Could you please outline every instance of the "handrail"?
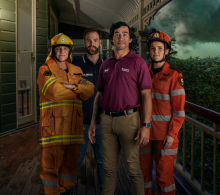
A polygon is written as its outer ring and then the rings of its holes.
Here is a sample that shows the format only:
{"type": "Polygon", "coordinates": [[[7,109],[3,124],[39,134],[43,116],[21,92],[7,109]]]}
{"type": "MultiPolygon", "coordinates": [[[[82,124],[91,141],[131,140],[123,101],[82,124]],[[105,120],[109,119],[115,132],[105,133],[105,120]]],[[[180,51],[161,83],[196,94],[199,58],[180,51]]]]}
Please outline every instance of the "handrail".
{"type": "Polygon", "coordinates": [[[220,113],[216,112],[211,110],[198,105],[192,103],[187,101],[185,101],[185,109],[198,115],[208,119],[217,124],[220,124],[220,113]]]}
{"type": "Polygon", "coordinates": [[[183,165],[180,164],[178,160],[178,155],[174,165],[175,167],[179,172],[200,195],[204,195],[209,194],[205,189],[204,185],[205,175],[205,141],[206,137],[205,136],[205,132],[213,136],[214,145],[213,149],[214,153],[213,160],[213,195],[217,195],[218,191],[217,177],[218,149],[218,140],[220,140],[220,132],[218,132],[218,124],[220,124],[220,113],[211,110],[197,105],[187,101],[185,103],[185,109],[193,113],[203,117],[210,120],[214,123],[214,128],[212,128],[188,116],[185,117],[185,120],[183,124],[183,158],[183,165]],[[195,127],[199,128],[201,131],[201,183],[199,184],[195,179],[195,173],[194,175],[195,169],[195,134],[195,127]],[[186,123],[190,123],[192,125],[191,154],[191,174],[189,174],[186,170],[186,134],[187,130],[186,127],[186,123]]]}
{"type": "Polygon", "coordinates": [[[214,132],[214,128],[212,128],[192,118],[188,116],[185,116],[185,120],[194,126],[195,126],[213,136],[219,139],[220,139],[220,133],[215,131],[214,132]]]}

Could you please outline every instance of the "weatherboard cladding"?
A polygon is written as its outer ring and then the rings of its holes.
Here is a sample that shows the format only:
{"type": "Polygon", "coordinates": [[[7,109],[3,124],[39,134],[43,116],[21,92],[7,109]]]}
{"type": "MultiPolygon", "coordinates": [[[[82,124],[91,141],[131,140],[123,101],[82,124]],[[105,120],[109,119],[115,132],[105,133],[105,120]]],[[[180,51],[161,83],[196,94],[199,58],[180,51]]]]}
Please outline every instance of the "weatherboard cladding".
{"type": "MultiPolygon", "coordinates": [[[[47,56],[48,46],[48,22],[49,24],[48,16],[49,8],[48,4],[48,0],[37,0],[36,5],[36,77],[38,76],[38,72],[39,68],[45,61],[47,56]]],[[[37,93],[37,121],[39,121],[40,112],[39,109],[39,90],[37,85],[36,91],[37,90],[36,95],[37,93]]]]}
{"type": "Polygon", "coordinates": [[[16,129],[16,31],[16,25],[15,21],[16,17],[15,13],[16,7],[15,1],[9,0],[0,0],[0,65],[1,63],[0,70],[0,127],[0,136],[5,134],[9,131],[16,129]]]}
{"type": "MultiPolygon", "coordinates": [[[[16,129],[16,120],[17,122],[16,113],[16,31],[16,25],[15,21],[16,17],[16,12],[15,14],[16,6],[15,1],[11,0],[0,0],[0,52],[0,60],[1,64],[0,69],[0,83],[1,87],[0,94],[0,136],[2,136],[14,132],[16,129]]],[[[36,68],[36,72],[38,73],[39,66],[43,64],[45,60],[47,55],[48,29],[48,0],[37,0],[36,3],[36,51],[37,49],[36,60],[37,65],[36,68]]],[[[39,121],[39,111],[37,109],[38,119],[39,121]]],[[[39,104],[37,104],[38,108],[39,109],[39,104]]],[[[39,101],[39,99],[36,100],[39,101]]]]}

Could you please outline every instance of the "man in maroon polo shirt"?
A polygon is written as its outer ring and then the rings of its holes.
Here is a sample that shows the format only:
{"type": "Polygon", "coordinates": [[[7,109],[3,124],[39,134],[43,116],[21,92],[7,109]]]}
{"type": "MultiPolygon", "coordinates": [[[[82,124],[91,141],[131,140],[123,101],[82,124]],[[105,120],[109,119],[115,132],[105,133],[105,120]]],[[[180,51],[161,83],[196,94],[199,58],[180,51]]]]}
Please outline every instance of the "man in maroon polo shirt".
{"type": "Polygon", "coordinates": [[[104,178],[102,195],[113,195],[115,191],[115,187],[117,178],[117,165],[120,148],[122,148],[124,155],[131,183],[132,195],[144,195],[144,181],[139,160],[139,147],[141,147],[149,142],[151,124],[150,123],[152,109],[151,90],[152,86],[151,79],[147,65],[145,61],[131,50],[129,50],[129,44],[132,40],[131,30],[127,24],[123,22],[119,22],[112,25],[110,29],[110,38],[115,47],[115,51],[111,58],[110,58],[103,63],[100,68],[98,82],[98,91],[94,101],[93,115],[88,133],[91,143],[95,143],[95,126],[97,119],[103,107],[104,112],[101,116],[101,136],[103,155],[104,178]],[[143,116],[144,124],[140,129],[140,118],[137,109],[141,103],[143,107],[143,116]]]}

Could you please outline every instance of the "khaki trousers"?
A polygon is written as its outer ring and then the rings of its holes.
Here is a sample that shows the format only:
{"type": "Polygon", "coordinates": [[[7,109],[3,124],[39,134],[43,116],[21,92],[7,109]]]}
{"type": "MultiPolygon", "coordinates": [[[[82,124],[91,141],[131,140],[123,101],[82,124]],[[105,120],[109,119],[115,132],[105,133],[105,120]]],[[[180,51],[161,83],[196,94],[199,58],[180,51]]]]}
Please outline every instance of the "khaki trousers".
{"type": "Polygon", "coordinates": [[[41,165],[40,176],[42,180],[42,188],[41,193],[47,195],[61,195],[59,194],[65,192],[75,185],[78,159],[79,144],[73,144],[71,145],[56,145],[48,147],[43,148],[42,146],[41,151],[41,165]]]}
{"type": "Polygon", "coordinates": [[[131,187],[132,195],[144,195],[144,181],[140,165],[139,158],[139,153],[138,140],[136,141],[133,139],[137,136],[137,132],[140,128],[140,119],[138,111],[128,115],[116,117],[112,117],[104,114],[104,112],[101,116],[101,123],[100,121],[101,129],[101,135],[103,158],[104,177],[102,195],[114,195],[117,178],[117,166],[119,153],[121,148],[123,149],[124,156],[131,183],[131,187]]]}

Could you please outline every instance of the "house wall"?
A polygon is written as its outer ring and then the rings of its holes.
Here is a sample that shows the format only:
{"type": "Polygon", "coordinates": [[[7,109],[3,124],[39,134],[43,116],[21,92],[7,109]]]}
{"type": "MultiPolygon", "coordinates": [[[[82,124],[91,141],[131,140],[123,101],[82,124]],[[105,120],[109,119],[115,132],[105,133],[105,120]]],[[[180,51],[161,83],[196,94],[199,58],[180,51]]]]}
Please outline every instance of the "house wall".
{"type": "MultiPolygon", "coordinates": [[[[0,0],[0,136],[6,135],[16,131],[17,123],[16,98],[16,42],[17,44],[16,35],[16,30],[17,26],[16,21],[16,0],[0,0]]],[[[36,78],[37,80],[38,71],[39,67],[44,63],[47,56],[48,40],[48,4],[48,0],[36,0],[36,58],[36,78]]],[[[37,120],[39,120],[39,94],[38,87],[36,92],[37,100],[37,120]]]]}
{"type": "MultiPolygon", "coordinates": [[[[58,8],[55,3],[54,0],[49,0],[48,3],[48,43],[50,43],[50,39],[53,37],[50,37],[50,13],[51,15],[50,11],[50,7],[52,9],[57,19],[59,19],[59,17],[60,13],[58,8]]],[[[58,23],[58,29],[59,27],[59,21],[58,23]]]]}
{"type": "MultiPolygon", "coordinates": [[[[36,78],[38,77],[38,72],[39,68],[45,61],[47,56],[48,44],[48,22],[49,24],[48,17],[48,9],[49,11],[48,4],[48,0],[37,0],[36,3],[36,75],[37,73],[36,78]]],[[[39,121],[40,112],[39,107],[39,90],[37,85],[37,93],[36,91],[37,97],[37,121],[39,121]]]]}
{"type": "Polygon", "coordinates": [[[0,0],[0,136],[13,132],[16,128],[16,123],[17,119],[16,112],[16,21],[16,4],[15,0],[0,0]]]}
{"type": "MultiPolygon", "coordinates": [[[[16,31],[17,28],[16,19],[17,8],[16,4],[18,0],[0,0],[0,137],[17,131],[17,119],[16,86],[16,46],[17,48],[16,31]]],[[[59,20],[59,10],[55,4],[52,0],[36,0],[36,5],[34,5],[36,13],[36,70],[33,78],[36,83],[36,90],[34,95],[36,99],[36,103],[37,111],[37,121],[39,121],[40,112],[39,107],[39,90],[37,84],[38,71],[40,66],[44,63],[48,54],[48,46],[50,45],[49,32],[49,26],[50,6],[59,20]]],[[[86,28],[85,27],[77,26],[62,23],[58,23],[59,28],[58,33],[62,32],[67,35],[73,39],[82,39],[82,35],[86,28]]],[[[105,39],[108,39],[108,33],[103,31],[102,32],[103,45],[105,46],[105,39]]]]}

